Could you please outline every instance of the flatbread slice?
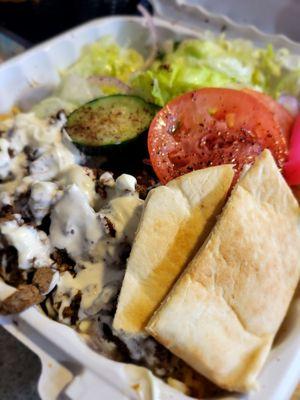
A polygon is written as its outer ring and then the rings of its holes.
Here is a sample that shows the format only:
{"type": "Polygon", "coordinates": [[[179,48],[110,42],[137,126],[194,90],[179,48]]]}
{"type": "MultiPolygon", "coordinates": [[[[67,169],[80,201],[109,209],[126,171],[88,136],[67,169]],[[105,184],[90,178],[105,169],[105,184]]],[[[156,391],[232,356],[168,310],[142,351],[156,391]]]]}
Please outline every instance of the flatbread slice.
{"type": "Polygon", "coordinates": [[[128,262],[115,316],[113,325],[115,329],[133,333],[142,332],[147,322],[172,286],[175,281],[205,239],[215,222],[215,217],[221,210],[224,203],[234,175],[232,166],[224,165],[192,172],[176,179],[163,186],[151,190],[147,198],[141,220],[128,262]]]}
{"type": "Polygon", "coordinates": [[[146,330],[160,342],[197,371],[223,388],[242,392],[247,391],[256,385],[256,379],[265,361],[271,347],[274,337],[280,326],[286,313],[298,282],[300,270],[300,251],[299,206],[290,189],[284,180],[270,153],[267,149],[260,156],[255,163],[236,186],[219,219],[204,245],[192,261],[147,326],[146,330]]]}

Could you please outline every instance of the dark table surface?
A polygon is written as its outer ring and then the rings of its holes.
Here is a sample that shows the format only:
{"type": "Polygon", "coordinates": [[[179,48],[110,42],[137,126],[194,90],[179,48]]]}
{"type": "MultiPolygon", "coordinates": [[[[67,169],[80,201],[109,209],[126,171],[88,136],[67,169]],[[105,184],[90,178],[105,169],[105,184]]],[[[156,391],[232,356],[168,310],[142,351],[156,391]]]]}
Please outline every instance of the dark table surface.
{"type": "Polygon", "coordinates": [[[0,400],[38,400],[40,398],[37,392],[37,383],[41,370],[41,365],[38,357],[12,336],[1,327],[0,328],[0,400]]]}

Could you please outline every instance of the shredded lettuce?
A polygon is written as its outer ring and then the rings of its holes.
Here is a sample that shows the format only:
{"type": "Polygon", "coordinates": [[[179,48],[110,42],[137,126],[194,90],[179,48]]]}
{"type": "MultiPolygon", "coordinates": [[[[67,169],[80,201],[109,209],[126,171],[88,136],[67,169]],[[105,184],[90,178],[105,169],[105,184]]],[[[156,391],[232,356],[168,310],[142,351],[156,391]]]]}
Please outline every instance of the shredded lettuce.
{"type": "Polygon", "coordinates": [[[88,101],[101,96],[120,92],[120,88],[109,83],[100,85],[87,78],[95,76],[116,78],[132,88],[132,92],[160,106],[164,105],[171,99],[183,93],[202,87],[226,87],[233,88],[250,87],[269,94],[275,98],[283,94],[300,97],[300,57],[289,53],[285,48],[275,51],[271,45],[264,48],[256,47],[252,42],[244,40],[228,40],[224,36],[214,37],[210,34],[201,39],[188,39],[178,43],[170,41],[160,44],[164,54],[158,54],[157,58],[149,68],[145,69],[145,62],[142,55],[133,49],[120,47],[111,37],[104,37],[96,42],[84,47],[80,57],[75,63],[61,73],[61,83],[54,92],[52,97],[44,100],[33,109],[41,116],[47,116],[62,108],[68,113],[88,101]]]}
{"type": "Polygon", "coordinates": [[[51,96],[46,98],[40,102],[35,105],[32,109],[32,110],[36,115],[37,117],[41,118],[45,118],[56,115],[60,110],[64,110],[68,115],[78,107],[74,104],[66,101],[61,98],[55,96],[51,96]]]}
{"type": "Polygon", "coordinates": [[[300,68],[298,69],[290,72],[284,75],[282,79],[280,79],[275,90],[275,93],[277,96],[281,94],[286,94],[294,96],[300,99],[300,68]]]}
{"type": "Polygon", "coordinates": [[[66,74],[59,85],[54,92],[52,96],[45,99],[33,107],[33,110],[38,117],[43,118],[54,115],[60,110],[64,110],[68,115],[79,106],[95,98],[103,95],[103,93],[98,86],[93,84],[86,79],[78,75],[72,74],[66,74]]]}
{"type": "Polygon", "coordinates": [[[87,78],[94,76],[105,76],[117,78],[125,83],[127,83],[134,73],[142,68],[144,64],[143,56],[133,49],[120,47],[111,37],[104,37],[97,41],[84,47],[80,56],[76,62],[68,68],[61,72],[61,80],[60,84],[55,90],[52,96],[41,101],[33,109],[37,116],[44,118],[55,114],[62,109],[68,114],[81,105],[100,96],[118,93],[120,89],[110,86],[101,86],[91,82],[87,78]]]}
{"type": "Polygon", "coordinates": [[[120,47],[117,43],[112,40],[112,38],[107,36],[89,45],[84,48],[80,57],[73,65],[66,70],[66,74],[75,74],[86,78],[94,75],[109,76],[115,77],[127,83],[133,73],[142,68],[144,61],[143,56],[133,49],[120,47]]]}
{"type": "Polygon", "coordinates": [[[150,101],[162,106],[175,96],[194,89],[204,87],[227,87],[231,88],[250,87],[267,93],[276,97],[284,90],[289,90],[289,80],[282,61],[271,45],[264,48],[255,47],[251,42],[244,40],[227,40],[222,36],[217,38],[201,39],[192,39],[181,42],[178,47],[167,53],[161,59],[154,62],[150,69],[141,72],[132,80],[132,84],[138,93],[150,101]]]}

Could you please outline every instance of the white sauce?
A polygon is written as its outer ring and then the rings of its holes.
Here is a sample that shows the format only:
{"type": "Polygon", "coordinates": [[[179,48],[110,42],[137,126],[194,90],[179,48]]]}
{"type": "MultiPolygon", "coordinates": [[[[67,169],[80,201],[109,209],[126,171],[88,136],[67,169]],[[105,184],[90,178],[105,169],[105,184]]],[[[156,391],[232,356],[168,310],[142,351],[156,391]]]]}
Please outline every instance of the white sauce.
{"type": "Polygon", "coordinates": [[[104,260],[110,264],[119,264],[121,260],[120,259],[120,248],[124,242],[131,245],[135,234],[142,210],[143,201],[137,197],[129,196],[118,197],[111,200],[108,205],[99,212],[99,216],[103,226],[103,230],[108,234],[98,242],[91,250],[91,254],[95,261],[104,260]],[[106,217],[112,224],[115,231],[115,237],[109,236],[109,229],[106,228],[106,217]]]}
{"type": "Polygon", "coordinates": [[[107,271],[104,263],[99,263],[83,262],[75,266],[78,272],[74,278],[68,271],[63,273],[62,273],[54,299],[55,304],[62,302],[62,304],[59,308],[59,320],[65,323],[69,323],[68,318],[63,316],[63,309],[71,304],[72,298],[80,291],[82,295],[78,316],[79,320],[82,320],[97,313],[102,307],[103,303],[106,300],[104,294],[110,298],[111,287],[108,285],[120,280],[123,276],[123,272],[119,270],[113,270],[107,271]]]}
{"type": "Polygon", "coordinates": [[[17,194],[21,192],[23,187],[26,191],[28,188],[28,186],[25,187],[25,184],[28,180],[28,176],[25,176],[27,169],[28,164],[25,153],[20,153],[10,160],[10,168],[8,172],[8,176],[12,177],[14,180],[8,180],[4,183],[0,184],[0,194],[6,193],[12,197],[17,194]],[[26,181],[23,182],[24,178],[26,181]]]}
{"type": "Polygon", "coordinates": [[[128,174],[121,174],[116,180],[116,186],[117,192],[123,193],[123,192],[132,194],[136,193],[136,186],[137,182],[136,178],[128,174]]]}
{"type": "MultiPolygon", "coordinates": [[[[6,198],[11,197],[10,204],[13,202],[12,198],[17,186],[18,186],[18,180],[13,180],[15,181],[11,181],[4,183],[0,184],[0,188],[1,198],[6,197],[6,198]]],[[[5,200],[4,203],[5,205],[5,200]]]]}
{"type": "Polygon", "coordinates": [[[109,218],[112,222],[116,230],[116,237],[120,240],[127,238],[129,243],[132,243],[142,211],[143,201],[137,197],[129,196],[125,196],[123,197],[116,197],[110,201],[107,207],[103,208],[99,214],[104,215],[109,218]]]}
{"type": "Polygon", "coordinates": [[[139,199],[136,190],[136,178],[125,173],[115,180],[109,171],[102,174],[99,181],[106,191],[106,198],[101,198],[95,191],[95,177],[92,170],[80,165],[84,159],[72,143],[63,128],[65,121],[63,117],[54,122],[38,119],[33,113],[19,114],[16,118],[1,123],[1,129],[7,129],[0,141],[0,179],[9,181],[0,184],[0,205],[11,204],[19,200],[17,196],[31,192],[27,206],[37,226],[41,223],[44,217],[50,213],[51,220],[49,237],[43,232],[32,226],[24,224],[21,219],[5,222],[0,225],[0,230],[10,245],[14,246],[18,253],[19,268],[26,270],[43,266],[51,266],[55,263],[50,258],[50,254],[56,248],[66,250],[68,254],[76,263],[74,276],[68,271],[60,274],[56,271],[53,276],[49,291],[57,288],[53,298],[59,321],[70,324],[70,318],[63,315],[64,308],[69,307],[79,290],[82,296],[78,315],[79,320],[83,320],[110,306],[111,299],[116,295],[124,273],[124,256],[132,243],[141,214],[143,201],[139,199]]]}
{"type": "MultiPolygon", "coordinates": [[[[125,261],[120,259],[124,243],[131,244],[137,227],[141,212],[143,201],[134,196],[124,196],[115,198],[110,200],[106,207],[97,214],[92,214],[94,219],[96,216],[98,232],[100,227],[101,234],[95,244],[91,246],[89,250],[81,247],[81,251],[76,253],[72,247],[75,243],[76,249],[80,248],[79,238],[71,243],[65,243],[64,238],[60,238],[61,247],[66,249],[78,262],[75,268],[77,272],[75,279],[69,272],[63,273],[54,298],[56,304],[61,304],[59,308],[59,320],[65,323],[71,322],[63,316],[63,309],[71,304],[72,299],[80,290],[82,297],[78,317],[81,320],[97,313],[111,298],[115,294],[123,275],[124,271],[113,267],[125,261]],[[106,230],[106,221],[104,217],[108,217],[115,230],[115,235],[111,236],[110,230],[106,230]],[[92,256],[93,262],[80,260],[88,257],[88,253],[92,256]]],[[[77,207],[84,205],[88,207],[86,200],[84,201],[81,193],[76,186],[72,186],[72,198],[78,201],[77,207]],[[78,199],[79,194],[82,196],[78,199]]],[[[79,211],[80,216],[80,221],[87,221],[91,216],[90,211],[92,210],[87,208],[83,211],[79,211]],[[87,214],[83,217],[85,211],[87,214]]],[[[85,226],[80,235],[81,240],[85,237],[86,227],[85,226]]],[[[70,207],[70,199],[66,199],[66,206],[70,207]]],[[[81,222],[76,221],[74,226],[80,226],[81,222]]],[[[54,210],[55,213],[59,206],[59,202],[54,210]]],[[[50,231],[52,237],[52,221],[50,231]]],[[[89,227],[93,222],[89,222],[89,227]]],[[[54,243],[53,238],[50,242],[54,243]]],[[[71,218],[77,218],[76,215],[71,218]]]]}
{"type": "Polygon", "coordinates": [[[19,153],[11,159],[10,168],[11,173],[14,178],[15,179],[19,179],[26,175],[27,172],[28,162],[24,153],[19,153]]]}
{"type": "Polygon", "coordinates": [[[0,179],[3,180],[7,178],[9,176],[10,172],[10,156],[8,151],[9,149],[9,143],[6,139],[2,138],[0,138],[0,179]]]}
{"type": "Polygon", "coordinates": [[[17,115],[13,121],[13,126],[11,130],[9,130],[8,138],[10,142],[10,148],[19,154],[24,148],[26,146],[37,149],[40,154],[45,148],[61,141],[61,123],[51,125],[47,123],[47,121],[36,118],[33,113],[21,114],[23,113],[17,115]]]}
{"type": "Polygon", "coordinates": [[[88,256],[90,247],[96,243],[100,238],[102,234],[102,229],[100,221],[95,212],[88,203],[87,197],[80,190],[77,185],[71,185],[66,191],[62,198],[60,199],[51,213],[50,240],[53,248],[65,249],[74,260],[82,259],[88,256]]]}
{"type": "Polygon", "coordinates": [[[31,226],[24,224],[20,226],[16,220],[11,220],[0,224],[0,231],[2,235],[4,235],[9,244],[15,247],[18,252],[18,262],[19,268],[25,270],[33,267],[37,268],[53,264],[53,261],[49,258],[50,254],[50,244],[47,236],[43,231],[38,231],[31,226]]]}
{"type": "Polygon", "coordinates": [[[12,199],[12,195],[11,197],[10,193],[3,191],[5,192],[1,192],[0,190],[0,207],[8,205],[11,205],[13,200],[12,199]]]}
{"type": "Polygon", "coordinates": [[[57,178],[57,182],[60,187],[67,187],[70,185],[75,184],[79,188],[82,193],[86,195],[87,198],[90,205],[93,206],[97,197],[95,190],[95,178],[92,171],[88,169],[75,164],[73,164],[66,170],[57,178]]]}
{"type": "Polygon", "coordinates": [[[6,132],[0,140],[0,179],[11,179],[10,181],[0,184],[0,193],[6,192],[9,195],[17,194],[26,192],[30,187],[31,183],[37,181],[47,181],[51,180],[70,166],[81,162],[83,158],[67,136],[62,130],[62,126],[66,121],[62,118],[51,124],[44,120],[40,120],[32,113],[20,114],[13,119],[7,120],[1,123],[1,129],[6,129],[6,132]],[[26,147],[33,159],[28,159],[24,151],[26,147]],[[30,173],[28,177],[28,168],[30,173]]]}
{"type": "Polygon", "coordinates": [[[60,280],[60,275],[58,271],[52,271],[54,272],[49,287],[46,292],[42,293],[43,295],[47,295],[48,294],[56,287],[60,280]]]}
{"type": "Polygon", "coordinates": [[[74,164],[76,160],[76,156],[65,146],[61,142],[48,148],[40,157],[33,161],[30,165],[30,173],[33,179],[37,180],[44,181],[50,180],[54,178],[60,173],[70,166],[74,164]]]}
{"type": "Polygon", "coordinates": [[[109,172],[105,172],[100,176],[99,181],[102,185],[104,185],[108,187],[114,187],[115,185],[115,181],[112,174],[109,172]]]}
{"type": "Polygon", "coordinates": [[[130,196],[134,196],[138,198],[138,194],[136,190],[136,185],[137,183],[136,178],[131,175],[127,174],[123,174],[119,176],[115,181],[113,175],[109,172],[105,172],[100,176],[99,181],[102,186],[104,186],[107,197],[106,201],[102,202],[102,205],[106,205],[108,201],[117,197],[130,196]]]}
{"type": "Polygon", "coordinates": [[[42,220],[49,212],[51,207],[54,203],[58,193],[58,187],[56,183],[52,182],[34,182],[31,187],[31,192],[29,202],[29,207],[37,223],[40,224],[42,220]]]}

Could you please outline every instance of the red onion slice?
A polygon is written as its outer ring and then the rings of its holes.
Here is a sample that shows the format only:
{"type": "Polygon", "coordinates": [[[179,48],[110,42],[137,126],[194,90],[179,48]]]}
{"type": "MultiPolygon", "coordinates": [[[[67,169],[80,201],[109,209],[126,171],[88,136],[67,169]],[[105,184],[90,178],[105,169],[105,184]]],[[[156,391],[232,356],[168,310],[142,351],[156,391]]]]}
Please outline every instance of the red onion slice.
{"type": "Polygon", "coordinates": [[[281,95],[278,100],[279,103],[284,107],[294,116],[295,116],[298,114],[299,110],[299,104],[297,98],[289,95],[281,95]]]}
{"type": "Polygon", "coordinates": [[[155,59],[157,55],[158,49],[158,42],[156,29],[153,22],[153,17],[143,5],[139,4],[137,7],[138,11],[141,13],[145,20],[145,22],[149,29],[151,35],[152,41],[152,47],[149,56],[146,60],[143,67],[144,70],[148,68],[153,62],[155,59]]]}
{"type": "Polygon", "coordinates": [[[127,94],[131,93],[132,89],[126,84],[120,80],[114,77],[106,76],[93,75],[88,78],[88,80],[92,83],[98,84],[104,86],[113,86],[117,88],[123,93],[127,94]]]}

